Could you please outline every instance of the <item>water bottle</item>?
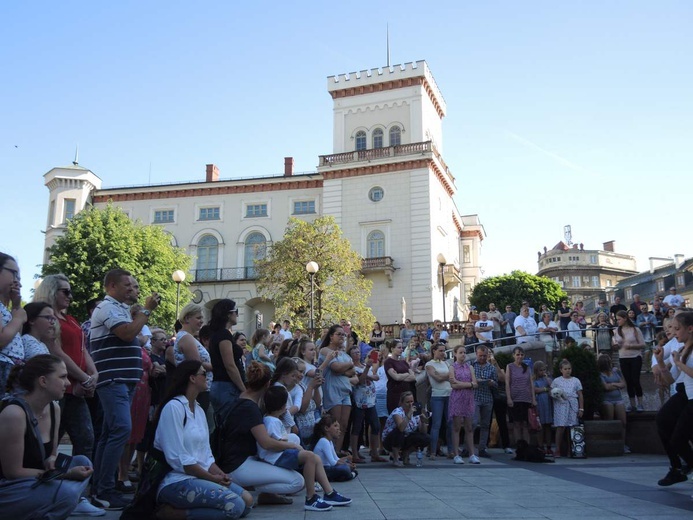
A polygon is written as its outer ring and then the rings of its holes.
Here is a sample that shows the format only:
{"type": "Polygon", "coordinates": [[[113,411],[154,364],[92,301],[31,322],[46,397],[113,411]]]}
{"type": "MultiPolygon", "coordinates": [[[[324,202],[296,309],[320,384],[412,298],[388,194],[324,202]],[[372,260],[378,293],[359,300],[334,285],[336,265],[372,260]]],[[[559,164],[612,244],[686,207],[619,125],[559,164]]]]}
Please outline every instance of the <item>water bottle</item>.
{"type": "Polygon", "coordinates": [[[418,467],[422,467],[423,465],[423,452],[420,448],[417,450],[416,457],[416,466],[418,467]]]}

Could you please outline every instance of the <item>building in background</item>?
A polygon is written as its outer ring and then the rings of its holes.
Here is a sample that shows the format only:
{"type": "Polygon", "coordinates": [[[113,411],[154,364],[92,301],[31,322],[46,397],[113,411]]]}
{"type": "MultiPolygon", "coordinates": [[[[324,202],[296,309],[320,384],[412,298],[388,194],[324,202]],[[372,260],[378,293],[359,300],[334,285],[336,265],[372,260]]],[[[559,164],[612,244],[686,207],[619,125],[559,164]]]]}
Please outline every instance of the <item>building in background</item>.
{"type": "Polygon", "coordinates": [[[537,275],[549,278],[557,282],[568,294],[572,303],[583,301],[585,306],[585,310],[589,313],[596,308],[599,298],[603,298],[608,290],[614,287],[623,279],[637,273],[636,261],[633,256],[622,254],[615,252],[614,241],[604,242],[602,250],[584,249],[584,244],[573,244],[572,247],[562,241],[549,250],[545,246],[543,253],[538,252],[538,270],[537,275]]]}
{"type": "Polygon", "coordinates": [[[693,258],[685,259],[683,254],[677,254],[672,258],[649,257],[650,269],[622,279],[614,286],[607,289],[607,297],[611,302],[617,295],[625,302],[632,302],[635,294],[640,296],[641,301],[651,304],[655,296],[665,297],[669,294],[672,287],[676,289],[676,293],[684,298],[686,307],[690,307],[690,302],[693,295],[693,258]]]}
{"type": "Polygon", "coordinates": [[[363,274],[374,282],[370,303],[376,317],[385,324],[401,320],[402,297],[406,303],[407,317],[416,322],[428,322],[435,318],[466,319],[468,295],[481,276],[479,256],[485,232],[477,215],[461,215],[453,199],[457,189],[453,174],[443,160],[442,118],[446,115],[445,101],[425,61],[329,77],[327,89],[333,100],[333,152],[319,157],[317,172],[294,174],[292,157],[284,158],[284,175],[222,180],[217,166],[207,164],[205,180],[173,184],[102,188],[99,176],[75,162],[71,166],[52,169],[43,176],[50,193],[45,247],[51,246],[64,229],[65,222],[90,203],[99,208],[111,202],[134,219],[164,227],[171,235],[173,244],[185,248],[194,259],[191,285],[197,300],[209,305],[226,296],[239,302],[239,330],[255,328],[258,315],[267,323],[275,317],[273,304],[258,297],[254,261],[264,256],[274,241],[282,239],[289,216],[310,220],[322,215],[332,215],[356,251],[363,257],[363,274]]]}

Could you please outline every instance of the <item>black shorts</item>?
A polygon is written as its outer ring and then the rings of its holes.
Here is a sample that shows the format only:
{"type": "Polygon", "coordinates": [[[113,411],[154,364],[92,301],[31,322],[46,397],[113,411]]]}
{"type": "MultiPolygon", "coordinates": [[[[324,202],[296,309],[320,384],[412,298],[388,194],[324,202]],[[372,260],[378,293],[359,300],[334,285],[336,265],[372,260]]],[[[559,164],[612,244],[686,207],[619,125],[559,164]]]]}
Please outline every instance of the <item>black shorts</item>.
{"type": "Polygon", "coordinates": [[[513,422],[516,423],[528,422],[528,412],[530,407],[530,403],[524,402],[514,402],[513,406],[508,408],[508,413],[511,417],[513,422]]]}

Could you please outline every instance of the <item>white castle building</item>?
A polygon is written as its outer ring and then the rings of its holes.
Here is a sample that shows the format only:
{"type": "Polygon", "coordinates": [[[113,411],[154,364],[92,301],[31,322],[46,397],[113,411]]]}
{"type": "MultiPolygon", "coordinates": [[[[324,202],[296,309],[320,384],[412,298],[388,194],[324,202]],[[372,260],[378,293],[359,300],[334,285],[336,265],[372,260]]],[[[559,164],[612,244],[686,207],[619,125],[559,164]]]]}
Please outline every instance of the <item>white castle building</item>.
{"type": "Polygon", "coordinates": [[[446,115],[446,103],[425,61],[389,67],[330,77],[326,88],[333,99],[333,151],[320,157],[316,173],[293,175],[293,158],[285,158],[284,175],[222,180],[217,166],[207,164],[205,181],[102,189],[102,181],[95,173],[77,164],[52,169],[43,176],[50,193],[45,245],[47,249],[64,230],[65,222],[90,203],[98,208],[111,201],[133,219],[163,227],[172,235],[174,244],[185,248],[194,259],[191,279],[196,301],[208,304],[226,296],[235,300],[241,309],[238,330],[254,328],[254,317],[260,312],[266,324],[275,318],[273,304],[258,297],[253,260],[264,255],[273,242],[282,239],[289,216],[311,220],[321,215],[333,215],[355,250],[363,256],[363,274],[374,282],[370,303],[374,314],[383,324],[402,320],[402,297],[406,303],[407,318],[420,323],[434,319],[465,320],[468,294],[480,278],[479,254],[485,231],[476,215],[461,215],[453,199],[456,192],[455,178],[443,160],[442,118],[446,115]]]}

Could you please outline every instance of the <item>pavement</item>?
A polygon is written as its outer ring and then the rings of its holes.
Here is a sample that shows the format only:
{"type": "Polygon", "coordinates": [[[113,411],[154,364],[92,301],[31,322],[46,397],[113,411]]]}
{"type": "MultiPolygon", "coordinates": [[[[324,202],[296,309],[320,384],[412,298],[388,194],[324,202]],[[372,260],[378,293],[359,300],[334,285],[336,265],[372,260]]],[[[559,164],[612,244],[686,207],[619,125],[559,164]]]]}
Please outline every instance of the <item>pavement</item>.
{"type": "MultiPolygon", "coordinates": [[[[388,464],[359,464],[359,475],[355,480],[333,485],[340,493],[353,499],[353,505],[322,513],[308,512],[303,509],[304,493],[294,496],[294,504],[286,506],[258,506],[250,513],[249,519],[315,520],[322,515],[332,520],[481,519],[545,519],[560,520],[590,518],[601,520],[622,519],[636,519],[679,520],[693,517],[693,481],[685,482],[665,488],[656,485],[669,469],[665,456],[632,454],[611,458],[576,459],[560,458],[554,463],[526,463],[512,461],[512,456],[491,448],[492,459],[482,459],[482,465],[454,465],[448,459],[424,460],[424,466],[396,468],[388,464]]],[[[104,519],[118,519],[121,512],[108,512],[104,519]]]]}

